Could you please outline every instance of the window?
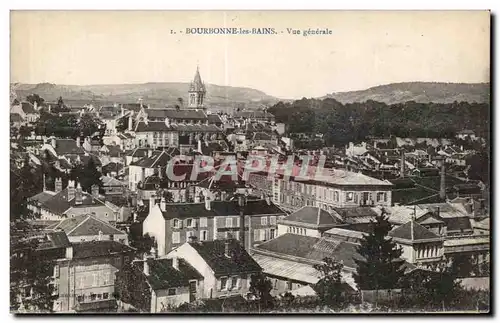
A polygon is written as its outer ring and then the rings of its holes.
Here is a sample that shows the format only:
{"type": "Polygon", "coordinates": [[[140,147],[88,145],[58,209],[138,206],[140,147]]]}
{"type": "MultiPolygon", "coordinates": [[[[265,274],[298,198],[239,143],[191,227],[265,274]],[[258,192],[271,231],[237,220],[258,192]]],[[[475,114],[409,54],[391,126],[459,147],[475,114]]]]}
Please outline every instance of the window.
{"type": "Polygon", "coordinates": [[[189,238],[195,235],[193,231],[188,231],[186,235],[186,241],[189,241],[189,238]]]}
{"type": "Polygon", "coordinates": [[[207,225],[208,219],[205,217],[201,218],[200,219],[200,227],[207,227],[207,225]]]}
{"type": "Polygon", "coordinates": [[[92,286],[99,286],[98,275],[98,273],[93,273],[92,276],[92,286]]]}
{"type": "Polygon", "coordinates": [[[277,221],[277,220],[276,216],[270,216],[270,224],[272,225],[276,225],[277,221]]]}
{"type": "Polygon", "coordinates": [[[346,195],[346,202],[350,202],[353,201],[354,197],[354,196],[353,192],[347,192],[346,195]]]}
{"type": "Polygon", "coordinates": [[[230,289],[232,290],[237,288],[237,282],[238,278],[236,277],[232,277],[231,281],[231,285],[230,289]]]}
{"type": "Polygon", "coordinates": [[[187,219],[186,222],[186,226],[189,227],[193,227],[193,219],[187,219]]]}
{"type": "Polygon", "coordinates": [[[121,258],[122,257],[118,256],[116,257],[115,258],[115,262],[116,266],[121,266],[121,258]]]}
{"type": "Polygon", "coordinates": [[[377,195],[377,202],[378,202],[382,201],[384,197],[384,193],[382,192],[378,192],[377,195]]]}
{"type": "Polygon", "coordinates": [[[101,297],[105,300],[107,300],[109,297],[109,293],[103,293],[103,297],[101,297]]]}
{"type": "Polygon", "coordinates": [[[226,218],[225,225],[226,228],[229,228],[233,226],[233,219],[231,218],[226,218]]]}
{"type": "Polygon", "coordinates": [[[292,290],[293,285],[291,281],[287,281],[286,284],[286,289],[288,290],[292,290]]]}
{"type": "Polygon", "coordinates": [[[239,240],[240,238],[240,233],[241,232],[238,231],[234,232],[234,236],[236,240],[239,240]]]}
{"type": "Polygon", "coordinates": [[[202,241],[206,241],[208,236],[208,234],[207,230],[204,230],[200,231],[200,240],[202,241]]]}
{"type": "Polygon", "coordinates": [[[385,191],[383,194],[384,202],[387,202],[387,194],[385,191]]]}
{"type": "Polygon", "coordinates": [[[54,267],[54,277],[57,278],[59,277],[59,272],[60,270],[59,265],[56,264],[54,267]]]}
{"type": "Polygon", "coordinates": [[[179,228],[179,220],[178,219],[174,219],[173,222],[173,227],[175,228],[179,228]]]}
{"type": "Polygon", "coordinates": [[[96,294],[92,293],[91,292],[90,297],[91,301],[95,301],[96,299],[96,294]]]}
{"type": "Polygon", "coordinates": [[[102,294],[97,294],[97,298],[98,300],[102,299],[102,294]]]}
{"type": "Polygon", "coordinates": [[[265,216],[261,217],[261,225],[265,226],[266,224],[267,226],[267,218],[268,217],[265,216]]]}
{"type": "Polygon", "coordinates": [[[275,236],[275,229],[270,229],[270,239],[273,239],[275,236]]]}
{"type": "Polygon", "coordinates": [[[337,203],[339,200],[339,195],[338,191],[335,191],[334,194],[334,199],[337,203]]]}
{"type": "Polygon", "coordinates": [[[307,235],[306,229],[303,230],[305,236],[306,235],[307,235]]]}
{"type": "Polygon", "coordinates": [[[173,232],[172,235],[172,243],[180,243],[180,233],[178,232],[173,232]]]}
{"type": "Polygon", "coordinates": [[[227,289],[227,285],[228,279],[227,277],[222,277],[221,280],[221,290],[225,290],[227,289]]]}
{"type": "Polygon", "coordinates": [[[254,241],[259,241],[260,234],[260,230],[259,229],[255,229],[254,232],[254,241]]]}
{"type": "Polygon", "coordinates": [[[176,295],[176,290],[175,288],[171,288],[169,289],[168,290],[168,294],[169,296],[176,295]]]}

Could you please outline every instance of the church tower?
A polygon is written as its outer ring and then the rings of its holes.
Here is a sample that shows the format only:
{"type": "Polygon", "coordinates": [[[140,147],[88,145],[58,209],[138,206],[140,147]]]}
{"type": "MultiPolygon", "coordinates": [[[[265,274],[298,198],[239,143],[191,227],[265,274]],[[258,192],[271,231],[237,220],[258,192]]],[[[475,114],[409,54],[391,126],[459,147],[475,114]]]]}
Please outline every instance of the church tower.
{"type": "Polygon", "coordinates": [[[189,108],[203,108],[204,100],[206,92],[205,86],[202,81],[201,78],[199,71],[199,70],[198,66],[197,68],[193,82],[191,82],[189,90],[188,105],[189,108]]]}

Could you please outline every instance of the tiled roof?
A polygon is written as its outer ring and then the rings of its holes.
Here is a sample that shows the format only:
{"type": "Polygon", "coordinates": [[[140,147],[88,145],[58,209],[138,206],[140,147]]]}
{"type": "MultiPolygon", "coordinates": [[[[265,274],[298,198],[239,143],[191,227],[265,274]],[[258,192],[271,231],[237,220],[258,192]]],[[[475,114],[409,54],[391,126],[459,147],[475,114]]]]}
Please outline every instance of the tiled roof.
{"type": "Polygon", "coordinates": [[[214,210],[206,210],[204,203],[187,203],[183,204],[166,204],[166,211],[162,213],[165,219],[181,218],[202,217],[213,217],[218,215],[214,210]]]}
{"type": "Polygon", "coordinates": [[[51,243],[53,248],[65,248],[71,245],[69,240],[65,232],[50,232],[46,234],[48,239],[51,243]]]}
{"type": "MultiPolygon", "coordinates": [[[[172,259],[148,259],[149,271],[149,276],[146,276],[147,281],[153,290],[167,289],[167,288],[187,286],[189,285],[189,280],[203,278],[203,276],[183,259],[178,259],[178,263],[179,269],[175,269],[172,265],[173,261],[172,259]]],[[[138,266],[138,270],[143,270],[143,266],[138,266]]]]}
{"type": "Polygon", "coordinates": [[[75,197],[69,201],[67,200],[68,194],[67,187],[60,192],[56,194],[51,198],[42,203],[42,207],[53,213],[58,215],[62,214],[72,207],[82,207],[89,206],[104,205],[104,203],[98,199],[95,198],[90,194],[86,192],[82,191],[82,204],[76,205],[75,202],[75,197]]]}
{"type": "Polygon", "coordinates": [[[118,254],[132,252],[136,250],[126,245],[120,243],[116,241],[103,240],[101,241],[90,241],[75,243],[73,243],[73,258],[76,259],[88,258],[97,257],[108,257],[114,254],[118,254]]]}
{"type": "Polygon", "coordinates": [[[141,109],[141,104],[139,103],[126,103],[121,105],[121,107],[122,107],[126,110],[137,112],[139,112],[141,109]]]}
{"type": "Polygon", "coordinates": [[[263,111],[258,110],[254,111],[236,111],[233,115],[234,118],[274,118],[274,115],[270,113],[263,111]]]}
{"type": "Polygon", "coordinates": [[[24,113],[29,114],[33,114],[37,113],[37,112],[34,107],[30,102],[22,102],[22,109],[24,113]]]}
{"type": "Polygon", "coordinates": [[[107,223],[98,219],[93,216],[89,215],[82,215],[69,218],[61,221],[59,225],[55,229],[61,228],[69,236],[92,236],[97,235],[100,233],[104,235],[122,235],[126,234],[107,223]]]}
{"type": "Polygon", "coordinates": [[[58,155],[59,156],[69,154],[79,154],[83,155],[85,152],[82,147],[78,147],[75,140],[71,139],[56,139],[56,145],[55,150],[58,155]]]}
{"type": "Polygon", "coordinates": [[[376,217],[378,214],[373,208],[369,207],[361,207],[341,208],[335,207],[333,210],[340,215],[342,219],[346,221],[347,220],[351,218],[364,217],[376,217]]]}
{"type": "Polygon", "coordinates": [[[42,203],[48,200],[54,196],[56,194],[53,192],[43,191],[28,199],[31,201],[42,203]]]}
{"type": "Polygon", "coordinates": [[[472,230],[472,229],[469,217],[463,216],[465,217],[447,217],[443,218],[444,223],[445,221],[447,231],[468,231],[472,230]]]}
{"type": "Polygon", "coordinates": [[[112,177],[104,176],[102,176],[101,179],[102,182],[104,187],[116,186],[120,186],[121,187],[126,185],[127,184],[123,182],[116,179],[112,177]]]}
{"type": "Polygon", "coordinates": [[[116,172],[118,173],[122,168],[123,170],[123,165],[119,163],[112,162],[102,166],[102,172],[103,174],[107,174],[111,172],[116,172]]]}
{"type": "Polygon", "coordinates": [[[396,238],[412,241],[424,240],[429,239],[439,239],[439,236],[430,231],[423,226],[414,221],[410,221],[394,229],[387,234],[390,236],[396,238]]]}
{"type": "Polygon", "coordinates": [[[207,124],[209,125],[203,124],[174,124],[170,126],[176,131],[185,132],[212,132],[214,133],[223,131],[220,128],[213,124],[207,124]]]}
{"type": "Polygon", "coordinates": [[[208,118],[204,111],[200,110],[190,109],[148,109],[147,112],[148,118],[154,118],[185,119],[198,119],[203,120],[208,118]]]}
{"type": "Polygon", "coordinates": [[[136,148],[133,150],[127,151],[126,154],[127,156],[134,157],[144,157],[148,155],[149,148],[136,148]]]}
{"type": "Polygon", "coordinates": [[[166,122],[158,121],[150,121],[146,123],[141,121],[136,125],[135,132],[161,132],[174,131],[173,127],[169,127],[164,123],[166,122]]]}
{"type": "Polygon", "coordinates": [[[287,233],[276,238],[263,243],[257,246],[255,250],[261,250],[278,254],[307,259],[315,261],[321,261],[326,257],[334,257],[338,261],[343,261],[345,266],[351,268],[356,268],[355,258],[359,260],[364,259],[357,252],[357,245],[349,242],[341,241],[331,238],[320,238],[287,233]]]}
{"type": "Polygon", "coordinates": [[[168,150],[162,151],[153,151],[151,157],[145,157],[130,164],[133,166],[137,166],[145,168],[151,168],[166,167],[171,159],[176,156],[180,155],[179,149],[175,148],[169,148],[168,150]]]}
{"type": "Polygon", "coordinates": [[[216,114],[211,114],[207,115],[207,116],[209,123],[209,124],[213,124],[222,123],[222,121],[218,115],[216,114]]]}
{"type": "Polygon", "coordinates": [[[258,264],[245,250],[239,243],[237,240],[229,239],[230,240],[218,240],[198,242],[189,243],[205,261],[214,272],[216,276],[260,272],[262,269],[258,264]],[[229,257],[225,255],[225,245],[226,241],[229,243],[229,257]]]}
{"type": "Polygon", "coordinates": [[[13,122],[22,122],[23,120],[23,118],[17,113],[11,113],[10,116],[10,120],[13,122]]]}
{"type": "Polygon", "coordinates": [[[342,224],[342,220],[331,214],[327,211],[317,207],[305,206],[286,217],[283,221],[297,222],[319,226],[333,226],[337,225],[342,224]]]}
{"type": "Polygon", "coordinates": [[[271,135],[267,133],[261,132],[256,132],[255,134],[254,132],[253,140],[271,140],[273,139],[271,135]]]}

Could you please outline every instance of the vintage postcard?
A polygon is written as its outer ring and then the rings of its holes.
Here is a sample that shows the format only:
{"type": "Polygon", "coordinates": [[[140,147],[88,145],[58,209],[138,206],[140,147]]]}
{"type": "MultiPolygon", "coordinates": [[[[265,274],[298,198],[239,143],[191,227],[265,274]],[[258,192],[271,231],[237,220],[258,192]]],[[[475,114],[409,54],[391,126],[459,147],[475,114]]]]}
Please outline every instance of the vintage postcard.
{"type": "Polygon", "coordinates": [[[17,11],[10,12],[10,312],[17,314],[50,313],[155,313],[238,313],[261,314],[322,313],[490,313],[490,172],[491,144],[490,121],[490,11],[17,11]]]}

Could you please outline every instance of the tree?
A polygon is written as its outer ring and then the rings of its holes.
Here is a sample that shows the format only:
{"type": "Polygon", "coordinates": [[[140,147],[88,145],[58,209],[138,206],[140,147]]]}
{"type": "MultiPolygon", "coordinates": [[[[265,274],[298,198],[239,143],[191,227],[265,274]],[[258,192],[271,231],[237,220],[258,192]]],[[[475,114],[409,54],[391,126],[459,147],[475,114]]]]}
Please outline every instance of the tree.
{"type": "Polygon", "coordinates": [[[151,291],[144,274],[139,269],[135,268],[133,263],[130,262],[125,264],[120,270],[115,273],[115,291],[113,296],[118,300],[131,305],[143,312],[150,312],[151,308],[151,291]]]}
{"type": "Polygon", "coordinates": [[[116,130],[119,132],[123,132],[128,129],[128,123],[130,116],[126,116],[121,118],[117,120],[116,130]]]}
{"type": "Polygon", "coordinates": [[[60,109],[62,109],[64,106],[64,102],[62,97],[61,95],[58,99],[57,103],[57,107],[60,109]]]}
{"type": "Polygon", "coordinates": [[[26,101],[30,102],[32,104],[37,103],[37,106],[42,106],[45,101],[44,99],[37,94],[31,94],[26,97],[26,101]]]}
{"type": "Polygon", "coordinates": [[[345,300],[343,295],[341,277],[342,279],[342,272],[344,265],[333,258],[325,257],[322,264],[315,264],[313,267],[319,272],[320,280],[315,284],[314,288],[318,296],[323,304],[337,307],[341,307],[345,300]]]}
{"type": "Polygon", "coordinates": [[[102,175],[97,168],[94,159],[91,157],[87,163],[87,164],[78,165],[73,168],[70,173],[70,178],[81,184],[82,190],[91,193],[91,189],[92,185],[97,185],[101,188],[103,184],[101,180],[102,175]]]}
{"type": "Polygon", "coordinates": [[[129,228],[128,237],[129,242],[130,246],[136,248],[139,254],[149,253],[155,245],[155,241],[153,237],[152,237],[147,233],[143,235],[142,232],[142,223],[132,223],[129,228]]]}
{"type": "Polygon", "coordinates": [[[371,221],[371,232],[367,234],[361,239],[360,244],[357,248],[357,252],[361,255],[363,259],[355,259],[357,266],[357,271],[353,276],[357,285],[360,290],[368,290],[391,289],[396,287],[404,273],[404,268],[400,268],[403,262],[400,258],[402,251],[391,238],[388,238],[388,233],[392,227],[387,218],[385,210],[382,210],[381,214],[376,217],[376,221],[371,221]]]}
{"type": "Polygon", "coordinates": [[[177,101],[180,107],[183,107],[183,104],[184,102],[182,97],[179,97],[178,99],[177,97],[177,101]]]}
{"type": "Polygon", "coordinates": [[[258,300],[261,309],[266,309],[273,307],[274,300],[270,293],[272,289],[272,283],[264,274],[260,273],[258,274],[253,274],[251,277],[249,292],[255,296],[258,300]]]}

